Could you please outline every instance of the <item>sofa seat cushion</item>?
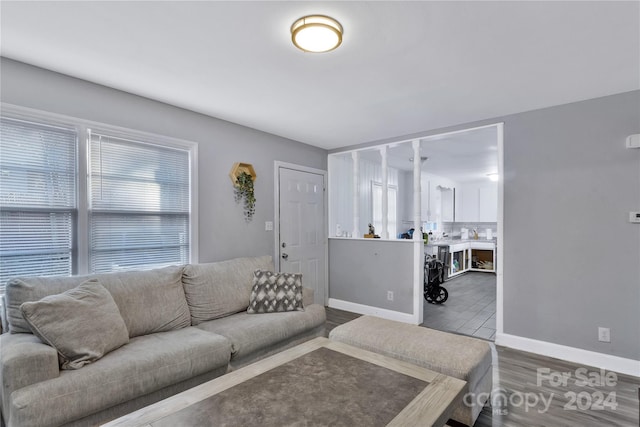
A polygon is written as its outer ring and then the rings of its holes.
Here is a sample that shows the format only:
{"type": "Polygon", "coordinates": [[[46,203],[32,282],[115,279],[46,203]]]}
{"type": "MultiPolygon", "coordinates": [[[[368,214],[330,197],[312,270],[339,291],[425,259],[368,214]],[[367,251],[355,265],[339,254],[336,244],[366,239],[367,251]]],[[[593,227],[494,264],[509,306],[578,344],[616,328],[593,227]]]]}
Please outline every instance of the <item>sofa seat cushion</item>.
{"type": "Polygon", "coordinates": [[[324,306],[317,304],[313,304],[306,307],[304,312],[299,311],[258,314],[238,313],[230,316],[201,323],[198,328],[224,336],[232,343],[232,358],[242,358],[291,338],[324,324],[326,317],[324,306]]]}
{"type": "Polygon", "coordinates": [[[7,284],[5,295],[9,325],[11,333],[30,333],[31,331],[20,310],[21,304],[28,301],[37,301],[47,296],[61,293],[69,290],[90,279],[97,279],[111,294],[124,320],[131,337],[178,329],[190,326],[190,315],[182,284],[182,266],[174,266],[146,271],[132,271],[68,277],[59,276],[51,277],[27,277],[10,279],[7,284]]]}
{"type": "Polygon", "coordinates": [[[184,267],[182,281],[191,316],[191,324],[195,326],[204,321],[219,318],[242,311],[248,308],[255,270],[273,270],[273,261],[271,256],[262,256],[260,257],[246,257],[211,263],[199,264],[189,264],[184,267]]]}
{"type": "Polygon", "coordinates": [[[59,425],[111,407],[216,369],[226,370],[230,356],[230,343],[226,338],[194,328],[190,327],[179,330],[132,338],[129,343],[106,355],[101,359],[78,370],[62,371],[59,377],[25,387],[14,392],[11,397],[10,424],[30,426],[59,425]]]}

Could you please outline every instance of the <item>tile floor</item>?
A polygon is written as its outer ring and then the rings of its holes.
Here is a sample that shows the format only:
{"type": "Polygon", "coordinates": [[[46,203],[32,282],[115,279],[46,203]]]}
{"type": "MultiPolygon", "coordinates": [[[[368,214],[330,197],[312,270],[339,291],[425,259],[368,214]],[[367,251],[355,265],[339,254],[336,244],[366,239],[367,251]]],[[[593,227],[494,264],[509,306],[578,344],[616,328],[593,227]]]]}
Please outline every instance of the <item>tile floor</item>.
{"type": "Polygon", "coordinates": [[[495,337],[496,327],[496,275],[492,273],[476,272],[468,272],[447,281],[443,284],[449,294],[448,300],[442,305],[429,304],[425,300],[424,309],[424,326],[439,330],[473,336],[493,341],[495,337]]]}

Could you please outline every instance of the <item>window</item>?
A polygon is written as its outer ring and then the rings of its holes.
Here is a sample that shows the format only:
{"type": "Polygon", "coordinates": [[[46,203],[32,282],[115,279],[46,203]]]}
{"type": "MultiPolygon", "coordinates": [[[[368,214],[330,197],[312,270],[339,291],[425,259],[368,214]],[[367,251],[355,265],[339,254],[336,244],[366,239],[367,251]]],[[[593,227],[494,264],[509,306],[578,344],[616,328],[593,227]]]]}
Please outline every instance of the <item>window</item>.
{"type": "Polygon", "coordinates": [[[20,109],[3,105],[0,134],[0,295],[9,278],[17,276],[46,276],[97,273],[129,269],[148,269],[162,266],[197,262],[197,221],[194,216],[196,177],[195,168],[197,145],[193,143],[111,127],[46,113],[25,113],[20,109]]]}
{"type": "MultiPolygon", "coordinates": [[[[397,186],[388,186],[388,213],[387,223],[388,237],[392,239],[396,237],[397,233],[397,186]]],[[[377,234],[382,235],[382,183],[372,182],[372,199],[373,203],[372,210],[373,225],[377,231],[377,234]]]]}
{"type": "Polygon", "coordinates": [[[77,177],[76,158],[77,134],[75,129],[53,126],[47,124],[1,117],[0,124],[0,293],[4,291],[4,286],[8,278],[19,275],[71,275],[73,271],[74,239],[76,211],[76,187],[77,177]]]}
{"type": "Polygon", "coordinates": [[[189,262],[190,182],[189,151],[133,141],[90,131],[90,222],[90,252],[89,259],[92,272],[105,272],[136,267],[150,268],[173,264],[185,264],[189,262]]]}

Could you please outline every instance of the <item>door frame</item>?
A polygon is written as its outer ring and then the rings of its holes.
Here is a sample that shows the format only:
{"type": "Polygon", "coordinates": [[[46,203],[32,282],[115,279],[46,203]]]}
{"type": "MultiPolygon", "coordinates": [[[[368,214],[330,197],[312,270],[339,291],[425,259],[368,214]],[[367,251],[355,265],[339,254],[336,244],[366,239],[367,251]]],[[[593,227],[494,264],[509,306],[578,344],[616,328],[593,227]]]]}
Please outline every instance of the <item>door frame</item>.
{"type": "Polygon", "coordinates": [[[280,213],[279,209],[280,198],[279,173],[280,169],[288,169],[296,171],[315,174],[323,176],[323,202],[324,206],[323,213],[322,238],[322,242],[324,246],[324,290],[324,305],[326,306],[329,298],[328,279],[328,209],[327,180],[328,174],[326,170],[323,170],[291,163],[275,160],[274,163],[274,266],[276,271],[280,271],[280,213]]]}

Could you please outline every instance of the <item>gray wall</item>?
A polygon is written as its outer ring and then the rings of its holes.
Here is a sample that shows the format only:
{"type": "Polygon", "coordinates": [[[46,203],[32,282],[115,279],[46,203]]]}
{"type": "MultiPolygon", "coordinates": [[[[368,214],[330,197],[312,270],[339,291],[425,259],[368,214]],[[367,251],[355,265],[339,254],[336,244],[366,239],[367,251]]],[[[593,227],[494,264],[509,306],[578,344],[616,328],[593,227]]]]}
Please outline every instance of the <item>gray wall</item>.
{"type": "MultiPolygon", "coordinates": [[[[640,360],[640,225],[628,223],[628,212],[640,210],[640,149],[625,149],[625,138],[640,131],[640,90],[626,93],[409,135],[394,139],[407,139],[504,121],[504,333],[632,359],[640,360]],[[611,343],[598,343],[597,326],[611,327],[611,343]]],[[[393,141],[383,140],[359,145],[363,147],[393,141]]]]}
{"type": "Polygon", "coordinates": [[[329,239],[329,298],[410,314],[413,314],[413,243],[407,241],[368,239],[329,239]],[[394,301],[387,301],[387,291],[394,291],[394,301]]]}
{"type": "Polygon", "coordinates": [[[628,223],[628,211],[640,210],[640,150],[625,149],[625,137],[640,132],[640,91],[505,117],[504,262],[504,328],[507,333],[623,357],[640,361],[640,225],[628,223]],[[597,326],[611,327],[611,343],[598,343],[597,326]]]}
{"type": "MultiPolygon", "coordinates": [[[[640,133],[640,91],[627,93],[406,136],[397,139],[429,135],[488,123],[505,122],[504,299],[504,329],[509,334],[640,360],[640,226],[627,221],[628,211],[640,209],[640,150],[627,150],[623,141],[629,134],[640,133]],[[598,343],[597,326],[611,327],[611,344],[598,343]]],[[[273,219],[273,160],[280,160],[326,170],[326,151],[175,107],[9,60],[1,59],[1,101],[13,104],[198,142],[199,146],[200,222],[200,262],[206,262],[240,256],[273,253],[273,232],[264,232],[264,221],[273,219]],[[235,205],[228,173],[234,161],[252,162],[258,175],[256,214],[252,223],[244,223],[241,206],[235,205]]],[[[392,141],[376,141],[363,146],[392,141]]],[[[359,292],[367,292],[366,284],[359,292]]]]}
{"type": "Polygon", "coordinates": [[[208,262],[242,256],[274,254],[274,231],[266,232],[264,222],[274,220],[274,160],[289,162],[319,169],[326,170],[327,151],[321,149],[148,99],[3,58],[1,62],[1,101],[16,105],[197,142],[199,147],[199,262],[208,262]],[[229,173],[233,163],[238,161],[253,164],[257,174],[255,186],[257,202],[253,222],[245,223],[241,205],[236,205],[229,173]]]}

